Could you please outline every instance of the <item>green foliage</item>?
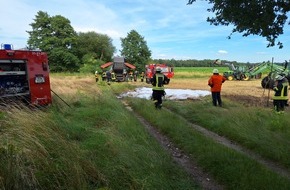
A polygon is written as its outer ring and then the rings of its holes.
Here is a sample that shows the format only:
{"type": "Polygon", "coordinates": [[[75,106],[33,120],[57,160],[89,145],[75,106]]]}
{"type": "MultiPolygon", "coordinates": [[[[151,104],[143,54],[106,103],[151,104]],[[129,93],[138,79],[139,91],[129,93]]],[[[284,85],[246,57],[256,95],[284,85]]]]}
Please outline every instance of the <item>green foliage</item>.
{"type": "Polygon", "coordinates": [[[79,70],[79,60],[75,55],[68,51],[62,48],[55,48],[51,50],[49,54],[49,58],[50,70],[53,72],[65,72],[69,71],[70,72],[74,72],[79,70]]]}
{"type": "Polygon", "coordinates": [[[137,68],[137,70],[143,70],[143,69],[148,62],[151,56],[151,52],[148,47],[146,42],[142,36],[136,31],[135,30],[131,30],[125,38],[121,38],[121,47],[122,45],[121,55],[125,57],[126,61],[136,66],[137,68]]]}
{"type": "MultiPolygon", "coordinates": [[[[101,34],[94,32],[87,32],[85,33],[81,32],[79,33],[76,41],[77,45],[73,47],[73,50],[78,57],[79,59],[83,60],[85,55],[89,55],[93,58],[95,59],[99,59],[105,62],[111,61],[114,51],[115,53],[115,48],[112,44],[112,39],[106,35],[105,34],[101,34]]],[[[88,62],[83,62],[83,64],[87,63],[88,62]]]]}
{"type": "Polygon", "coordinates": [[[39,11],[36,16],[33,23],[30,24],[32,28],[32,31],[27,31],[29,35],[28,43],[29,47],[34,48],[38,48],[42,50],[42,51],[49,52],[54,48],[63,48],[67,50],[72,47],[75,43],[76,38],[76,34],[74,30],[70,24],[69,20],[59,15],[58,15],[51,17],[45,12],[41,11],[39,11]]]}
{"type": "Polygon", "coordinates": [[[29,35],[28,44],[30,48],[38,48],[43,51],[48,53],[49,60],[51,68],[51,71],[57,71],[55,72],[66,71],[77,71],[79,68],[79,60],[76,56],[72,54],[71,49],[75,44],[77,35],[73,28],[70,24],[69,20],[59,15],[54,16],[50,17],[46,12],[39,11],[36,16],[33,23],[31,23],[32,31],[27,31],[29,35]]]}
{"type": "MultiPolygon", "coordinates": [[[[243,33],[243,36],[256,35],[260,36],[265,37],[268,42],[268,47],[277,45],[282,49],[283,45],[280,41],[276,42],[278,38],[278,36],[284,33],[283,30],[288,18],[288,13],[290,9],[290,1],[281,0],[271,1],[267,0],[253,1],[244,0],[238,1],[234,0],[222,1],[209,0],[209,3],[214,5],[207,11],[214,13],[216,17],[208,18],[207,17],[207,21],[214,25],[223,25],[227,26],[231,24],[234,26],[233,33],[236,32],[243,33]]],[[[187,4],[191,4],[197,0],[189,0],[187,4]]]]}
{"type": "Polygon", "coordinates": [[[100,66],[105,63],[103,61],[99,59],[95,59],[91,54],[85,54],[87,55],[83,56],[82,63],[83,61],[83,65],[80,69],[80,72],[85,73],[95,73],[95,71],[98,71],[100,74],[101,72],[100,66]]]}

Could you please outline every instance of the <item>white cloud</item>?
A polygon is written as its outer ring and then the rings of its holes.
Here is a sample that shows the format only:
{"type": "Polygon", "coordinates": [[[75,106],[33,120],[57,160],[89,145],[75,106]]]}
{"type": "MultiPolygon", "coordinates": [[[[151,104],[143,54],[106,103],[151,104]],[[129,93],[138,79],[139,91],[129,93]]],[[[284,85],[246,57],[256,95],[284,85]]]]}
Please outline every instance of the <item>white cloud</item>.
{"type": "Polygon", "coordinates": [[[282,60],[289,59],[287,50],[290,46],[290,30],[285,27],[284,35],[279,38],[284,42],[284,47],[281,51],[276,48],[266,49],[267,42],[264,38],[257,36],[251,36],[244,38],[238,33],[233,34],[231,40],[227,40],[227,36],[231,33],[232,26],[213,26],[206,22],[206,17],[211,16],[206,10],[209,6],[207,1],[197,1],[191,5],[186,5],[187,1],[173,0],[169,2],[166,0],[123,0],[119,1],[97,0],[80,0],[76,1],[66,0],[51,0],[47,1],[25,0],[12,0],[1,2],[1,8],[0,15],[1,19],[0,34],[0,43],[13,43],[15,47],[19,48],[24,47],[28,38],[27,30],[31,30],[30,24],[39,10],[46,12],[51,16],[61,15],[70,20],[72,25],[77,32],[83,32],[94,31],[99,33],[106,34],[113,39],[113,44],[119,51],[120,47],[120,38],[126,36],[133,28],[146,40],[149,47],[152,51],[153,58],[170,58],[178,59],[182,58],[201,59],[210,59],[225,55],[228,59],[247,62],[269,60],[273,56],[277,57],[276,60],[282,60]],[[265,55],[260,53],[265,51],[265,55]],[[226,50],[230,50],[230,54],[226,50]]]}
{"type": "Polygon", "coordinates": [[[218,54],[227,54],[229,53],[225,50],[220,50],[219,49],[218,54]]]}

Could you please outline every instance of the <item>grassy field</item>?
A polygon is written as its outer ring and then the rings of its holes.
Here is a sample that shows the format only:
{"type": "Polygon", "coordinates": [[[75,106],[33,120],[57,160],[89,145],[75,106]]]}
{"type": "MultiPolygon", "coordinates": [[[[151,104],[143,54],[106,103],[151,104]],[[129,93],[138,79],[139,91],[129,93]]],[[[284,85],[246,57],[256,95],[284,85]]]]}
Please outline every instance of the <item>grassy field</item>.
{"type": "Polygon", "coordinates": [[[179,79],[196,78],[203,78],[211,75],[214,68],[216,68],[218,69],[220,73],[222,73],[229,70],[228,67],[175,67],[174,70],[176,74],[175,75],[174,79],[179,79]]]}
{"type": "MultiPolygon", "coordinates": [[[[0,189],[203,189],[185,170],[176,164],[173,159],[144,128],[140,122],[129,112],[115,95],[133,89],[137,86],[151,86],[143,83],[115,83],[108,85],[104,82],[95,83],[94,75],[76,75],[56,74],[51,77],[52,90],[62,97],[69,106],[54,95],[53,105],[43,110],[20,109],[16,106],[8,110],[0,111],[0,189]]],[[[211,105],[210,96],[197,100],[175,101],[168,100],[164,101],[164,107],[173,111],[170,112],[165,110],[157,111],[150,100],[134,98],[125,98],[134,110],[145,118],[163,134],[169,137],[172,142],[198,162],[201,167],[227,189],[290,189],[290,180],[282,175],[271,170],[248,156],[225,147],[194,130],[185,121],[180,119],[177,114],[183,117],[189,122],[196,124],[227,138],[236,143],[275,163],[290,173],[290,130],[289,109],[282,115],[278,115],[273,112],[271,106],[265,106],[265,102],[258,104],[262,94],[266,94],[265,90],[261,89],[259,81],[226,81],[223,87],[224,108],[216,108],[211,105]]],[[[184,88],[208,90],[207,81],[212,72],[212,68],[175,68],[175,77],[166,88],[184,88]]]]}

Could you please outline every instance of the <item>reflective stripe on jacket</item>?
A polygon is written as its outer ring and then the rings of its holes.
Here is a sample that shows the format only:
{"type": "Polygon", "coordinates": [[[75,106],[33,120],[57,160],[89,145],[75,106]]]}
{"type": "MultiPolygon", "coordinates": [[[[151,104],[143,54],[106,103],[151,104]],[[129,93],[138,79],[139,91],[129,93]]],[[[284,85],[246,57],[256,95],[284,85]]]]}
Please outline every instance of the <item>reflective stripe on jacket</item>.
{"type": "Polygon", "coordinates": [[[152,82],[153,88],[151,89],[156,90],[164,90],[164,85],[163,87],[164,81],[164,75],[160,73],[156,73],[153,77],[153,84],[152,82]]]}
{"type": "Polygon", "coordinates": [[[273,100],[288,100],[288,81],[278,81],[277,85],[272,89],[276,92],[275,93],[273,97],[273,100]]]}

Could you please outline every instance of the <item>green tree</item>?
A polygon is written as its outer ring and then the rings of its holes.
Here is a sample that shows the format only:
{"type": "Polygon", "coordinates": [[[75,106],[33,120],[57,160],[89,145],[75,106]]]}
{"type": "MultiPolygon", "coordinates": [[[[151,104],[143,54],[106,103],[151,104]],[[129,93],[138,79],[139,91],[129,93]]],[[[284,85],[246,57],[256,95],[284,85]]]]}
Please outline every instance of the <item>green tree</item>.
{"type": "Polygon", "coordinates": [[[131,30],[125,38],[121,38],[121,42],[122,50],[120,51],[122,56],[126,57],[126,61],[136,66],[138,70],[144,70],[144,68],[151,56],[151,52],[148,47],[146,42],[142,36],[136,31],[135,30],[131,30]]]}
{"type": "MultiPolygon", "coordinates": [[[[111,61],[113,55],[116,50],[112,43],[112,39],[106,35],[105,34],[101,34],[94,32],[85,32],[87,33],[80,32],[76,41],[77,45],[78,46],[74,46],[74,51],[80,60],[82,60],[84,56],[90,55],[94,57],[95,59],[99,59],[106,62],[111,61]]],[[[82,63],[85,64],[85,62],[82,63]]]]}
{"type": "MultiPolygon", "coordinates": [[[[226,25],[233,24],[234,26],[232,33],[238,32],[245,36],[254,35],[258,35],[264,37],[268,42],[268,47],[277,45],[279,48],[283,48],[283,44],[278,39],[279,35],[283,34],[283,29],[288,19],[287,13],[289,12],[290,8],[290,0],[207,0],[209,4],[213,4],[212,8],[208,9],[208,11],[214,13],[216,17],[208,18],[207,19],[208,22],[214,25],[226,25]]],[[[187,4],[191,4],[197,0],[189,0],[187,4]]],[[[290,23],[288,21],[288,26],[290,23]]],[[[231,33],[229,37],[231,37],[231,33]]]]}
{"type": "Polygon", "coordinates": [[[75,55],[68,51],[63,48],[59,47],[61,48],[54,48],[50,51],[48,59],[49,59],[50,66],[50,70],[54,72],[78,72],[80,67],[79,62],[79,60],[75,55]]]}
{"type": "Polygon", "coordinates": [[[100,74],[102,70],[100,66],[105,63],[105,62],[100,59],[96,59],[93,54],[87,54],[83,56],[82,61],[83,64],[81,68],[80,67],[80,72],[87,73],[95,73],[95,71],[98,71],[100,74]]]}
{"type": "Polygon", "coordinates": [[[72,47],[75,45],[77,36],[76,33],[71,25],[69,20],[59,15],[51,17],[45,12],[39,11],[36,16],[33,23],[30,24],[32,31],[27,31],[29,35],[28,44],[29,48],[33,49],[38,48],[48,53],[49,62],[51,71],[77,71],[79,68],[79,60],[72,52],[72,47]]]}

